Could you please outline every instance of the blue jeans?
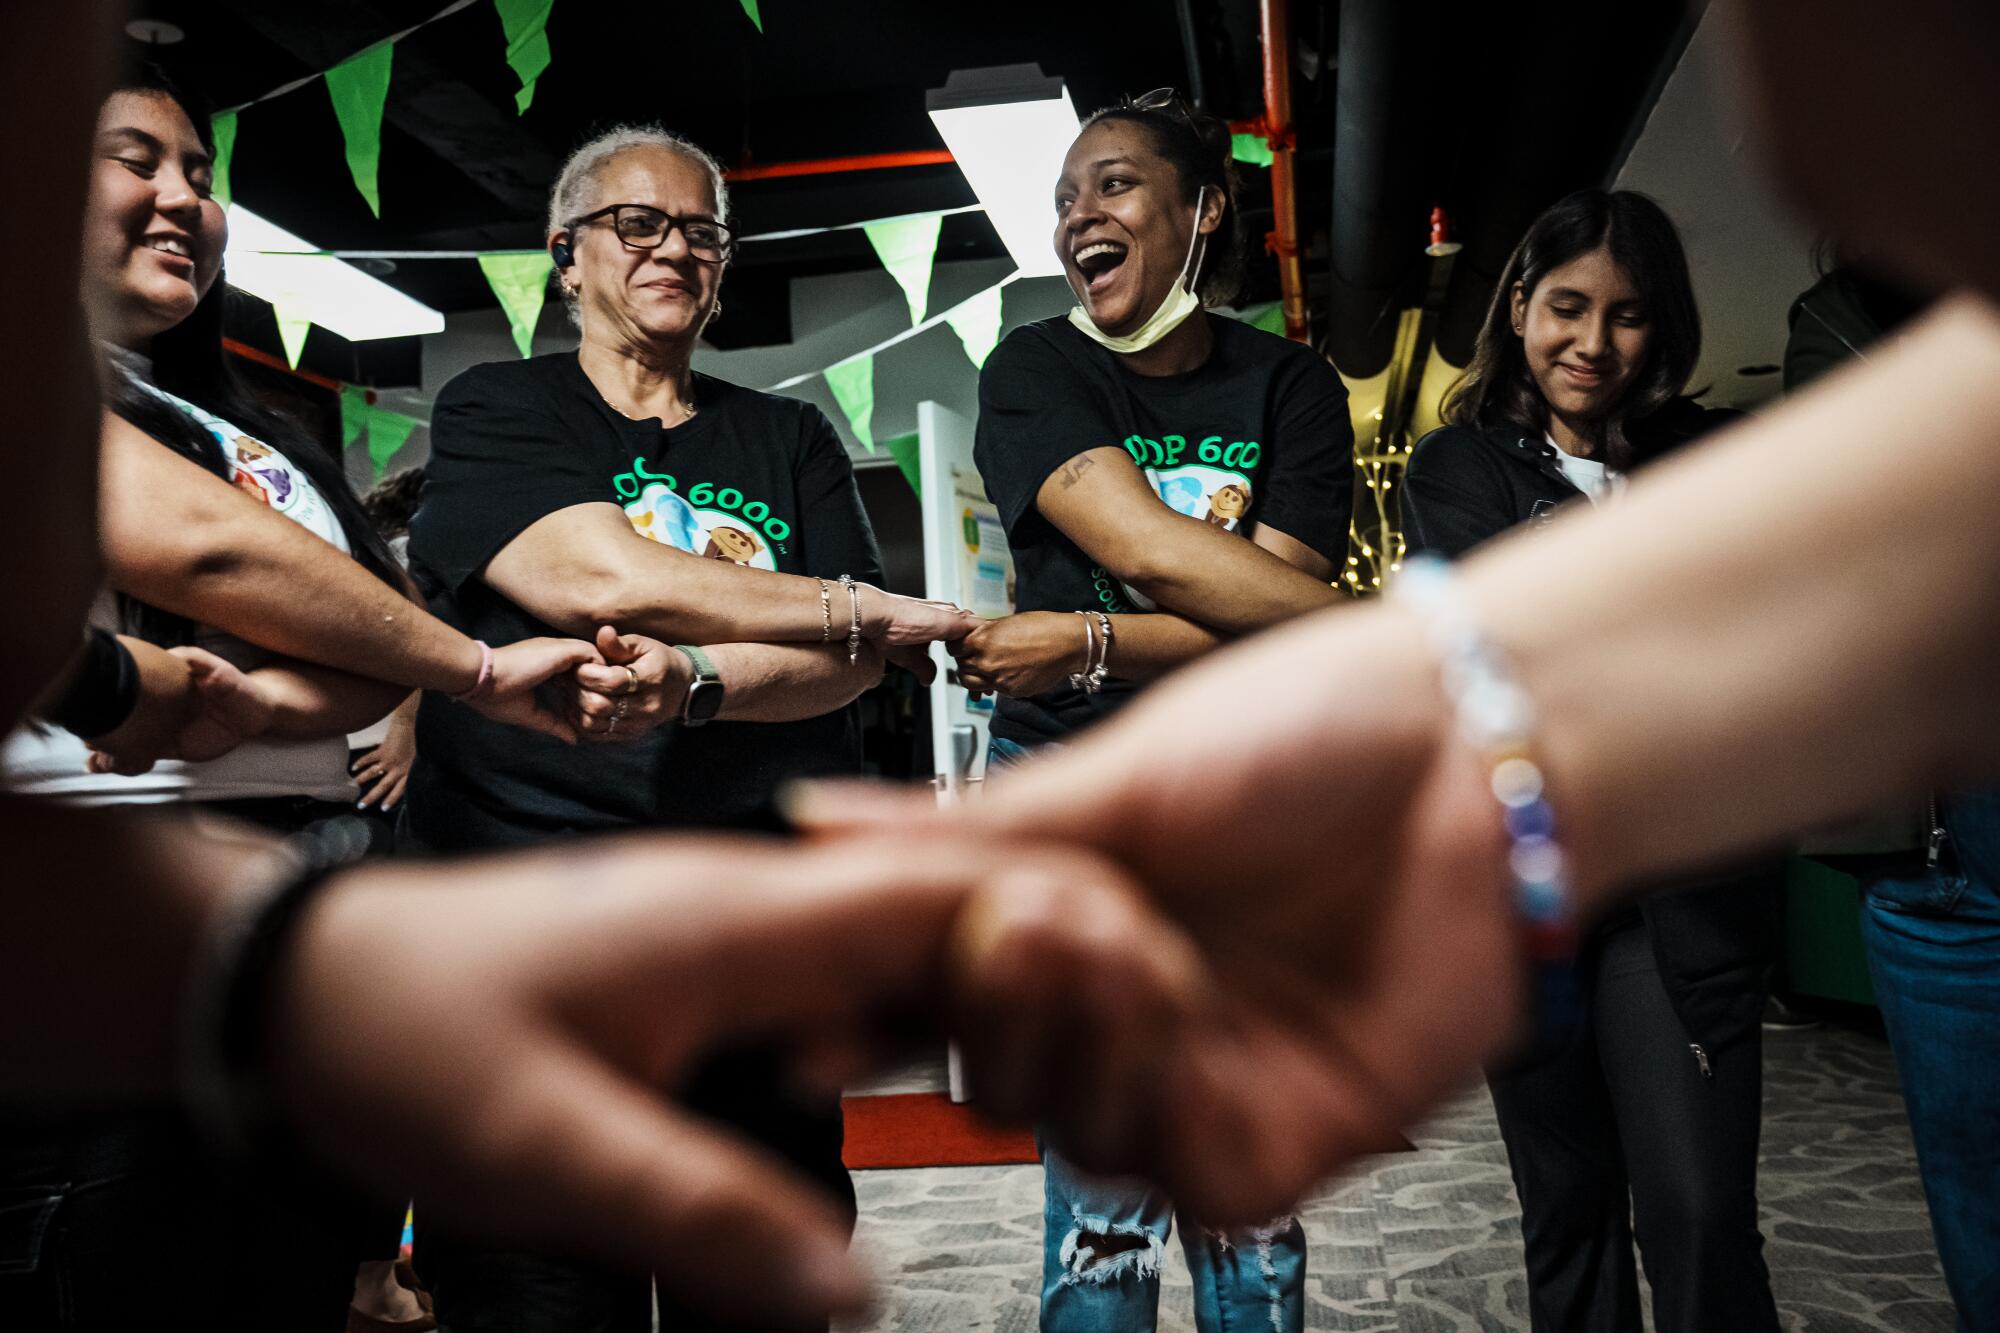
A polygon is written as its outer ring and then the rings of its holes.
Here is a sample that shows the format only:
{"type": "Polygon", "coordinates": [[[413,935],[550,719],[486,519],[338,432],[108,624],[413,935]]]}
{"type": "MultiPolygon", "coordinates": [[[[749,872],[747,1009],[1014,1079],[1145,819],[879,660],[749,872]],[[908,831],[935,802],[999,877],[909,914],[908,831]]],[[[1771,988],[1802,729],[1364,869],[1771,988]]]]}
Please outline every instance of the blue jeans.
{"type": "MultiPolygon", "coordinates": [[[[1161,1260],[1173,1225],[1173,1206],[1165,1195],[1136,1180],[1091,1176],[1044,1143],[1040,1145],[1045,1175],[1043,1287],[1040,1326],[1044,1333],[1151,1333],[1157,1323],[1161,1260]]],[[[1302,1225],[1289,1216],[1261,1227],[1218,1232],[1183,1223],[1182,1243],[1192,1278],[1196,1324],[1201,1333],[1296,1333],[1304,1327],[1303,1287],[1307,1252],[1302,1225]]],[[[1036,749],[996,736],[989,743],[989,773],[1017,765],[1036,749]]]]}
{"type": "MultiPolygon", "coordinates": [[[[1045,1144],[1041,1151],[1045,1175],[1043,1287],[1040,1326],[1044,1333],[1151,1333],[1157,1323],[1161,1260],[1173,1225],[1172,1205],[1164,1195],[1139,1181],[1088,1176],[1045,1144]]],[[[1196,1327],[1203,1333],[1296,1333],[1304,1328],[1305,1237],[1296,1218],[1284,1218],[1262,1227],[1216,1232],[1183,1222],[1182,1243],[1192,1279],[1196,1327]]]]}
{"type": "Polygon", "coordinates": [[[1873,879],[1865,886],[1863,927],[1872,979],[1899,1071],[1938,1250],[1963,1333],[2000,1331],[2000,789],[1940,798],[1940,817],[1951,838],[1941,868],[1873,879]]]}

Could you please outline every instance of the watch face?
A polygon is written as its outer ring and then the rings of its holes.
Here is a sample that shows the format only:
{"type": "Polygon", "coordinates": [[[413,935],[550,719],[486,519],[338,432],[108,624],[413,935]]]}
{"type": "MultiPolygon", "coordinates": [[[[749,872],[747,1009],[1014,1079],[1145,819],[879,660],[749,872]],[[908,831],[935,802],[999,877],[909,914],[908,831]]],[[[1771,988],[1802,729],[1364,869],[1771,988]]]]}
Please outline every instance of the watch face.
{"type": "Polygon", "coordinates": [[[685,722],[690,725],[697,725],[712,719],[719,713],[725,698],[725,688],[719,680],[713,681],[698,680],[691,685],[686,705],[685,722]]]}

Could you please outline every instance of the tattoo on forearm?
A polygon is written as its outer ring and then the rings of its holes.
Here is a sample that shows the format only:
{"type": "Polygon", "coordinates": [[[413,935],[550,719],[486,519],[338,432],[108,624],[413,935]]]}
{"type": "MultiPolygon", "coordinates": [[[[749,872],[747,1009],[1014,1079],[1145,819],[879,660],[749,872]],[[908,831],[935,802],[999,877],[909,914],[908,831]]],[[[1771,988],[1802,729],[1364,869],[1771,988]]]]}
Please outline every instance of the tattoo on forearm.
{"type": "Polygon", "coordinates": [[[1094,466],[1095,460],[1086,453],[1073,459],[1058,469],[1058,475],[1065,490],[1071,488],[1087,470],[1094,466]]]}

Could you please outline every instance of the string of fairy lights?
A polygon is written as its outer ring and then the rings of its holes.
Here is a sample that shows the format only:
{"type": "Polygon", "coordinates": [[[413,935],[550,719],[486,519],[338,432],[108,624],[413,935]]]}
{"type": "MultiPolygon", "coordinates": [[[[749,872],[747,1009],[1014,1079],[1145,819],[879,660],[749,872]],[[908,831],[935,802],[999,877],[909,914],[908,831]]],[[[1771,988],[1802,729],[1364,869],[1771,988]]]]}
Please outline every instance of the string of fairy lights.
{"type": "Polygon", "coordinates": [[[1358,439],[1354,457],[1355,483],[1346,567],[1340,578],[1352,595],[1365,597],[1380,594],[1400,568],[1407,548],[1402,528],[1399,487],[1412,445],[1405,430],[1390,435],[1384,428],[1382,409],[1377,408],[1369,418],[1376,430],[1364,448],[1358,439]]]}

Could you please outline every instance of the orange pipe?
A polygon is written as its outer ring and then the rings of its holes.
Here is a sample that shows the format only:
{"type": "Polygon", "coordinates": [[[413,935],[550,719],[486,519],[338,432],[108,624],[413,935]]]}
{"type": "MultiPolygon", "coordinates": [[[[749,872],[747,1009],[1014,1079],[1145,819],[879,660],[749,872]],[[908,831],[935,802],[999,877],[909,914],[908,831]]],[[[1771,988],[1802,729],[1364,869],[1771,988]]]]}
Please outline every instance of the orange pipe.
{"type": "Polygon", "coordinates": [[[1277,255],[1286,337],[1305,343],[1308,333],[1304,278],[1297,228],[1290,93],[1289,33],[1286,0],[1260,0],[1265,106],[1262,129],[1273,155],[1271,170],[1275,228],[1267,239],[1267,248],[1277,255]]]}
{"type": "Polygon", "coordinates": [[[935,149],[871,154],[768,164],[745,164],[726,171],[725,178],[732,182],[748,181],[945,164],[955,161],[948,149],[935,149]]]}

